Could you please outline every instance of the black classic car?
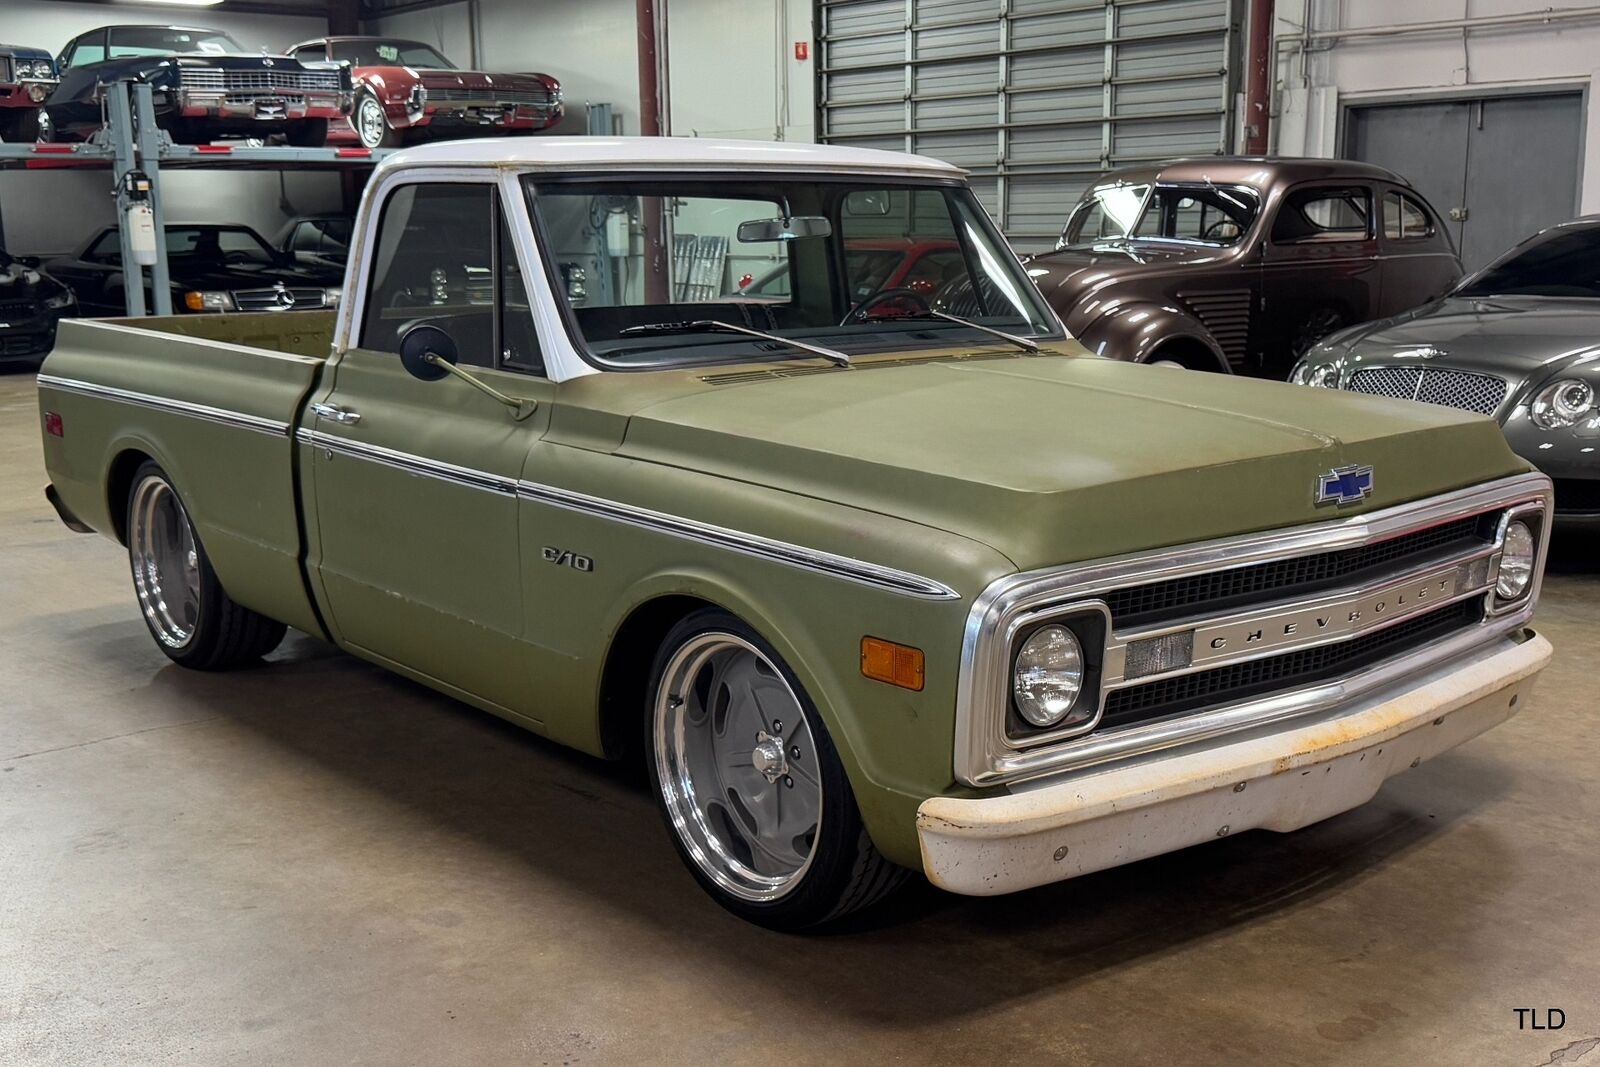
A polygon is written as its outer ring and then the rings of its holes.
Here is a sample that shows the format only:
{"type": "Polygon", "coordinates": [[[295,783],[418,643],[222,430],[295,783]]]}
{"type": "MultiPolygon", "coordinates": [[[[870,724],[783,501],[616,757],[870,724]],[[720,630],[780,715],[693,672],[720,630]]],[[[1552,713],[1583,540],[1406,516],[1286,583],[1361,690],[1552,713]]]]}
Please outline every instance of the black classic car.
{"type": "Polygon", "coordinates": [[[102,27],[74,38],[58,58],[62,79],[45,106],[55,139],[84,139],[102,127],[103,85],[125,78],[142,77],[152,84],[158,123],[179,143],[200,144],[224,137],[264,138],[279,134],[292,146],[321,146],[326,140],[330,120],[344,121],[352,102],[350,69],[332,64],[303,64],[288,56],[249,52],[222,31],[188,27],[135,25],[102,27]]]}
{"type": "Polygon", "coordinates": [[[38,261],[31,258],[14,258],[0,247],[0,367],[36,366],[53,347],[58,317],[73,313],[74,295],[64,286],[39,268],[38,261]]]}
{"type": "Polygon", "coordinates": [[[55,62],[46,50],[27,46],[0,44],[0,141],[15,142],[30,142],[39,140],[46,127],[41,121],[43,104],[57,84],[55,62]]]}
{"type": "Polygon", "coordinates": [[[1554,479],[1557,520],[1600,525],[1600,272],[1600,216],[1590,216],[1549,228],[1516,246],[1486,268],[1462,281],[1445,297],[1407,313],[1341,331],[1325,339],[1292,371],[1291,380],[1301,384],[1402,398],[1475,411],[1498,419],[1512,448],[1554,479]]]}
{"type": "Polygon", "coordinates": [[[324,214],[298,216],[289,220],[279,232],[274,245],[278,250],[299,262],[343,268],[348,258],[354,218],[347,214],[328,213],[324,214]]]}
{"type": "MultiPolygon", "coordinates": [[[[174,313],[309,310],[337,305],[344,268],[297,261],[271,247],[258,233],[246,226],[210,224],[169,224],[165,227],[166,249],[174,313]]],[[[74,289],[82,316],[119,316],[125,314],[125,292],[119,236],[115,227],[108,227],[91,236],[74,255],[48,263],[45,270],[74,289]]]]}

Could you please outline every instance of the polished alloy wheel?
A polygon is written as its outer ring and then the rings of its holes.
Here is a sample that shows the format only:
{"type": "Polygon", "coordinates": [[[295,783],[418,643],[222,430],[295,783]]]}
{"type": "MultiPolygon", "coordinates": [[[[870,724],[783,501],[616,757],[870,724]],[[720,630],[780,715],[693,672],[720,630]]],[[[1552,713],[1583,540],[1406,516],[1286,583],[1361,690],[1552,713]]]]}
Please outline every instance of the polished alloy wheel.
{"type": "Polygon", "coordinates": [[[360,102],[357,113],[357,129],[363,145],[368,148],[377,148],[383,144],[387,131],[387,123],[382,105],[374,97],[366,96],[360,102]]]}
{"type": "Polygon", "coordinates": [[[697,634],[677,648],[662,673],[653,708],[656,772],[670,821],[696,866],[717,886],[743,900],[761,902],[780,899],[799,883],[813,862],[822,812],[821,771],[810,727],[798,696],[775,665],[755,645],[734,634],[714,631],[697,634]]]}
{"type": "Polygon", "coordinates": [[[184,649],[193,639],[199,619],[200,593],[200,566],[193,531],[184,508],[169,484],[158,476],[148,476],[136,487],[130,510],[128,541],[135,588],[141,609],[154,635],[171,649],[184,649]]]}

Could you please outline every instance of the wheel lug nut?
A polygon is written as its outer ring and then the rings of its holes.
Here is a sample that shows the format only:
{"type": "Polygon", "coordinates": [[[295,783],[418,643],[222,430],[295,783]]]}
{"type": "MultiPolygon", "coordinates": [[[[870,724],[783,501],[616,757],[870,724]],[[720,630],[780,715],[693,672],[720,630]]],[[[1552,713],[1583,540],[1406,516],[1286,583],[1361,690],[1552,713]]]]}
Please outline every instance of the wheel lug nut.
{"type": "Polygon", "coordinates": [[[785,775],[783,781],[787,788],[793,788],[794,784],[793,778],[791,776],[785,775]]]}
{"type": "Polygon", "coordinates": [[[799,760],[801,757],[800,749],[796,746],[792,746],[790,750],[790,755],[792,759],[799,760]]]}
{"type": "Polygon", "coordinates": [[[781,734],[783,730],[783,724],[780,720],[775,720],[772,725],[773,732],[776,734],[781,734]]]}

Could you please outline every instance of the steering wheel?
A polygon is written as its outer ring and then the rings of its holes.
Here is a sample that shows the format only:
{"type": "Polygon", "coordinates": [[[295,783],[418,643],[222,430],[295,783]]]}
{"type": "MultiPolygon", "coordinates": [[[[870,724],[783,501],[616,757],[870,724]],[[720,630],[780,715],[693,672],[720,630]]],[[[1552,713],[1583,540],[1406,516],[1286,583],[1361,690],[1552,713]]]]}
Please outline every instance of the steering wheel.
{"type": "MultiPolygon", "coordinates": [[[[916,306],[911,310],[899,312],[895,317],[904,316],[920,316],[929,314],[932,309],[926,297],[917,291],[909,288],[892,288],[882,290],[872,295],[850,310],[838,324],[842,326],[851,324],[852,320],[863,323],[869,321],[871,310],[891,300],[906,301],[916,306]]],[[[886,314],[883,318],[892,317],[886,314]]]]}
{"type": "Polygon", "coordinates": [[[229,264],[238,263],[247,263],[252,261],[252,257],[248,252],[240,250],[231,250],[224,252],[222,257],[222,261],[229,264]]]}
{"type": "Polygon", "coordinates": [[[1229,218],[1224,218],[1216,221],[1206,227],[1202,234],[1202,238],[1223,237],[1222,230],[1230,227],[1232,232],[1225,234],[1227,238],[1237,237],[1239,233],[1238,223],[1229,218]]]}

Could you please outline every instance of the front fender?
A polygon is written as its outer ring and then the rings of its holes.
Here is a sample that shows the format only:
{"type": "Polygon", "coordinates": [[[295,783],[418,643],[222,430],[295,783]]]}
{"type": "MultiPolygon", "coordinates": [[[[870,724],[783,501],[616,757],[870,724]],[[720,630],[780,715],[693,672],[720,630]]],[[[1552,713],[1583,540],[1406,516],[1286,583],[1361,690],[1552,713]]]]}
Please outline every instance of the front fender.
{"type": "Polygon", "coordinates": [[[1181,342],[1192,352],[1205,351],[1221,372],[1231,372],[1231,367],[1219,344],[1201,322],[1193,316],[1171,305],[1145,301],[1110,302],[1101,303],[1096,317],[1081,323],[1069,323],[1069,328],[1081,344],[1097,354],[1125,361],[1142,363],[1161,358],[1157,350],[1170,342],[1181,342]]]}

